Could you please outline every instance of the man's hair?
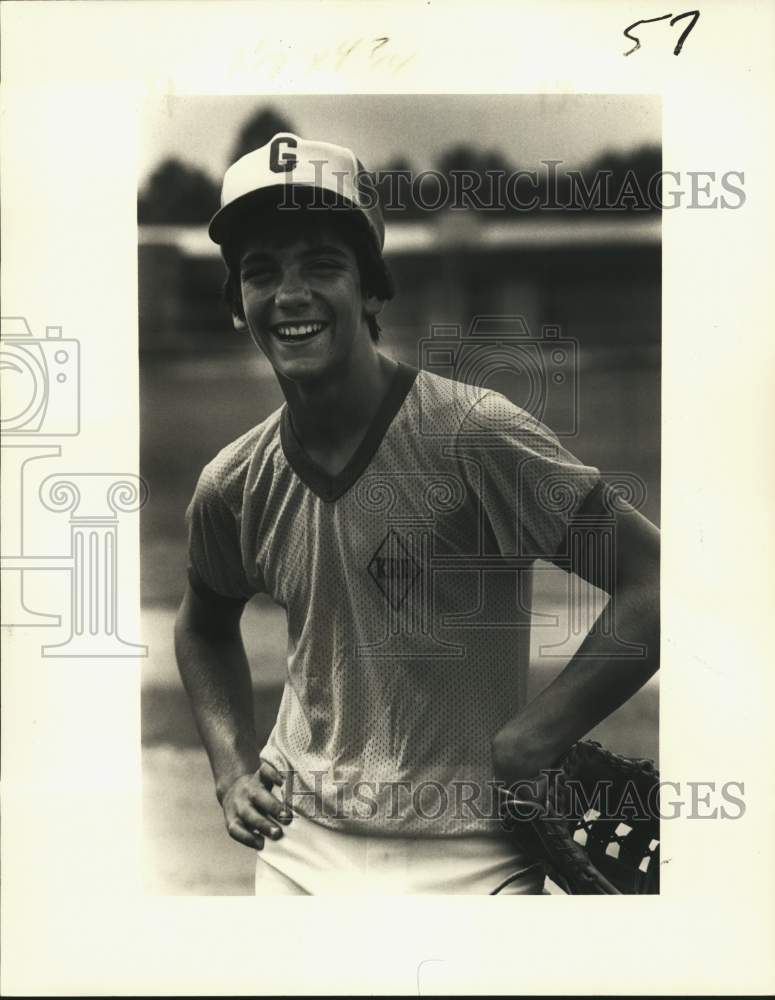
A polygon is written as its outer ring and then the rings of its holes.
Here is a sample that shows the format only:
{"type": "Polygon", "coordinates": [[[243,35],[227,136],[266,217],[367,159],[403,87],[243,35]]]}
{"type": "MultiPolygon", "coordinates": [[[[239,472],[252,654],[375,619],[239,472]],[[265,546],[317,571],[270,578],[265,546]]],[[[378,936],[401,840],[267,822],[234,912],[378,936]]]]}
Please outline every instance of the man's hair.
{"type": "MultiPolygon", "coordinates": [[[[384,260],[360,211],[337,208],[323,210],[300,204],[287,209],[273,207],[256,208],[245,213],[239,223],[221,246],[226,269],[226,278],[223,288],[224,296],[233,315],[245,321],[240,278],[240,258],[245,239],[257,233],[280,232],[289,236],[303,226],[324,226],[350,247],[357,261],[362,291],[384,301],[392,298],[392,280],[384,260]]],[[[372,341],[378,342],[381,330],[375,316],[368,315],[367,322],[372,341]]]]}

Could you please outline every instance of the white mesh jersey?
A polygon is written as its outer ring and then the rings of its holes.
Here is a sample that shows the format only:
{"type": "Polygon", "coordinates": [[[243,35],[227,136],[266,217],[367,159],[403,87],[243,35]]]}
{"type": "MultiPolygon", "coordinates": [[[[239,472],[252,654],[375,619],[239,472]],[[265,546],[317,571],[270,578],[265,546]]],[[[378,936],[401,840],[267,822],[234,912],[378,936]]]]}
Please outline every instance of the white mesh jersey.
{"type": "Polygon", "coordinates": [[[530,565],[537,558],[556,558],[566,544],[568,520],[598,491],[599,470],[580,464],[544,426],[499,394],[399,365],[391,386],[361,445],[343,472],[331,478],[309,460],[296,439],[286,405],[223,450],[203,470],[187,513],[189,529],[189,576],[193,589],[214,599],[241,601],[263,591],[286,610],[288,627],[287,676],[276,722],[261,755],[283,772],[292,772],[291,805],[304,815],[331,828],[380,834],[439,836],[500,832],[493,810],[492,736],[525,702],[529,650],[530,565]]]}

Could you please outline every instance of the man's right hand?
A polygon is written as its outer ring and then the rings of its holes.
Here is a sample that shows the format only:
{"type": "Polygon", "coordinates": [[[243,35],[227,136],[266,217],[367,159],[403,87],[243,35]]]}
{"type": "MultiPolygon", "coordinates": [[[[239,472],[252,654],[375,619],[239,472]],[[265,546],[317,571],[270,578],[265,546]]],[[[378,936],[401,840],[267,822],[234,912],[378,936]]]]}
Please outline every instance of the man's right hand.
{"type": "Polygon", "coordinates": [[[274,793],[273,788],[282,786],[283,780],[278,771],[264,760],[255,773],[242,775],[231,784],[223,796],[222,805],[228,833],[233,839],[246,846],[259,850],[263,848],[265,835],[276,841],[283,835],[282,826],[291,823],[292,812],[274,793]]]}

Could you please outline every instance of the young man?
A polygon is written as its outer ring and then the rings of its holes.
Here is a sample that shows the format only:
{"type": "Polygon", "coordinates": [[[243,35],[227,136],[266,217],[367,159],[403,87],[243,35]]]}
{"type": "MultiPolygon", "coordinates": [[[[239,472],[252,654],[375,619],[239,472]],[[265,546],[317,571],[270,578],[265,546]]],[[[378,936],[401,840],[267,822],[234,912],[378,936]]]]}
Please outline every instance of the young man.
{"type": "Polygon", "coordinates": [[[543,870],[498,821],[496,783],[531,779],[638,689],[658,666],[658,531],[634,510],[617,514],[613,582],[587,544],[568,547],[569,531],[578,520],[604,507],[599,471],[581,464],[536,420],[498,394],[395,363],[378,351],[376,317],[393,288],[381,254],[385,231],[379,208],[357,182],[361,165],[349,149],[284,134],[235,163],[225,175],[221,206],[209,234],[223,249],[235,326],[247,331],[273,368],[287,402],[259,425],[222,450],[203,470],[187,514],[190,536],[189,584],[175,626],[179,667],[209,756],[228,831],[236,841],[258,850],[256,893],[392,892],[487,893],[506,880],[509,892],[540,893],[543,870]],[[527,705],[530,567],[537,558],[552,559],[612,593],[614,629],[590,635],[558,678],[527,705]],[[277,720],[265,748],[257,743],[252,710],[251,681],[238,621],[247,600],[265,591],[288,612],[288,673],[277,720]],[[642,643],[647,655],[633,659],[621,643],[642,643]],[[558,486],[570,502],[556,503],[558,486]]]}

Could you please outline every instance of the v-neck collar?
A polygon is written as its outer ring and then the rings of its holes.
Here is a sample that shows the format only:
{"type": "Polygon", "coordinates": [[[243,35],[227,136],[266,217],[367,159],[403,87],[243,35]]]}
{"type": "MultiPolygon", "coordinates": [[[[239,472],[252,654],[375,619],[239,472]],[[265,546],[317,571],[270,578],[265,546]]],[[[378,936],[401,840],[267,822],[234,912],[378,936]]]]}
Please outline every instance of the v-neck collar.
{"type": "Polygon", "coordinates": [[[302,448],[293,428],[287,403],[282,408],[280,427],[281,444],[286,460],[297,475],[308,488],[324,501],[333,502],[346,493],[366,469],[382,442],[387,431],[402,405],[418,374],[418,370],[399,361],[388,389],[363,438],[346,466],[337,474],[332,476],[315,463],[302,448]]]}

